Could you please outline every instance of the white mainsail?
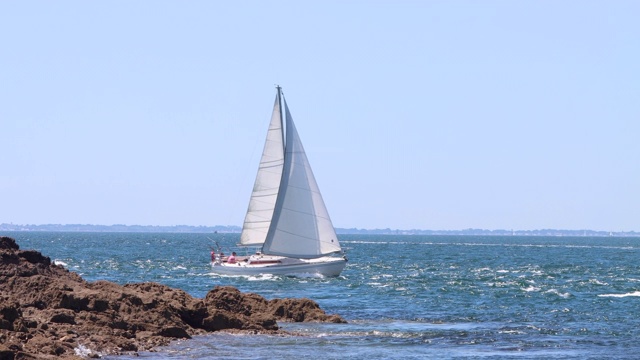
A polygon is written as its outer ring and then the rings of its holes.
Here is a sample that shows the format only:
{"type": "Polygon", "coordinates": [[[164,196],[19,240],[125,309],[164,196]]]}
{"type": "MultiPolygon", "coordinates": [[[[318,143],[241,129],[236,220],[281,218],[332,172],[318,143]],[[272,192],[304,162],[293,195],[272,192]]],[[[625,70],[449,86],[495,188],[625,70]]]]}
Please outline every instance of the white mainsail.
{"type": "Polygon", "coordinates": [[[241,235],[240,244],[246,246],[259,246],[264,243],[267,235],[273,214],[282,176],[284,160],[284,143],[281,110],[280,107],[280,96],[279,92],[276,96],[272,117],[270,122],[264,147],[248,208],[245,218],[241,235]]]}
{"type": "Polygon", "coordinates": [[[336,234],[309,163],[286,102],[283,97],[286,119],[286,136],[283,174],[270,227],[262,251],[266,254],[302,258],[314,258],[342,251],[336,234]]]}

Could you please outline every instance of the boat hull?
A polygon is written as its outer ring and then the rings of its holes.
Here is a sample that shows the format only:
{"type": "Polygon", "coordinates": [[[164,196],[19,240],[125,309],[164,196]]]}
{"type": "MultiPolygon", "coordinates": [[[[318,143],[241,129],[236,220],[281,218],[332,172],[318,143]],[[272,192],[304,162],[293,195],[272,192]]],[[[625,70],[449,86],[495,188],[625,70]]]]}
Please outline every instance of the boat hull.
{"type": "Polygon", "coordinates": [[[212,271],[217,274],[228,275],[255,275],[264,274],[285,275],[318,274],[329,277],[338,276],[346,266],[347,258],[339,257],[325,257],[313,259],[301,259],[273,256],[252,256],[245,261],[240,261],[232,264],[225,262],[218,261],[212,262],[212,271]]]}

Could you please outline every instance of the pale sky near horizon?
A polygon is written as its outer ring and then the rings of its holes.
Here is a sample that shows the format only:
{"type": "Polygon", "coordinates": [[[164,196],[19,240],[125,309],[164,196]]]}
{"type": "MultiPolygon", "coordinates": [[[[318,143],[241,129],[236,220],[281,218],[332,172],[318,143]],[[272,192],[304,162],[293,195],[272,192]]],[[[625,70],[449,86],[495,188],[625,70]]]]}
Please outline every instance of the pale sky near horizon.
{"type": "Polygon", "coordinates": [[[584,229],[640,232],[640,1],[242,1],[1,1],[0,13],[0,223],[41,224],[242,225],[275,95],[275,84],[281,84],[335,227],[347,228],[438,229],[584,229]]]}

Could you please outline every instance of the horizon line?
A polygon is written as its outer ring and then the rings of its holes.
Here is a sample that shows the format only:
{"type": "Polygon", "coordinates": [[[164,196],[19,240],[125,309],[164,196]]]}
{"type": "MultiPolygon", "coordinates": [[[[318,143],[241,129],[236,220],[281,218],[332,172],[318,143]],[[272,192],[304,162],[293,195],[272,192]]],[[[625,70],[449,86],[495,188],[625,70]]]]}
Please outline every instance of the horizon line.
{"type": "MultiPolygon", "coordinates": [[[[522,229],[498,229],[476,228],[452,229],[425,229],[415,228],[411,229],[389,228],[378,228],[336,227],[336,231],[372,231],[402,232],[406,233],[411,232],[487,232],[521,233],[542,232],[584,232],[606,234],[621,234],[638,233],[634,230],[623,231],[583,229],[573,229],[543,228],[526,230],[522,229]]],[[[23,227],[99,227],[108,228],[112,227],[125,228],[186,228],[219,230],[228,229],[241,230],[241,226],[235,225],[188,225],[184,224],[172,225],[144,225],[136,224],[132,225],[122,224],[113,224],[109,225],[99,224],[56,224],[52,223],[44,224],[24,224],[0,223],[0,231],[12,231],[6,228],[23,227]]]]}

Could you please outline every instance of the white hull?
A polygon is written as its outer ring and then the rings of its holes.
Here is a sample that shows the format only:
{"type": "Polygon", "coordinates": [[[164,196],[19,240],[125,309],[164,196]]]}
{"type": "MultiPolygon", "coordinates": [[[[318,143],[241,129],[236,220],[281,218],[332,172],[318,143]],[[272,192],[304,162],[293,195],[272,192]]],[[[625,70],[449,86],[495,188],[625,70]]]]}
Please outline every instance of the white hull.
{"type": "Polygon", "coordinates": [[[259,255],[253,255],[245,261],[239,261],[233,264],[218,261],[212,262],[212,272],[225,275],[253,275],[264,274],[285,275],[308,274],[318,274],[330,277],[339,275],[346,265],[346,258],[336,257],[325,257],[313,259],[299,259],[286,257],[259,255]]]}

